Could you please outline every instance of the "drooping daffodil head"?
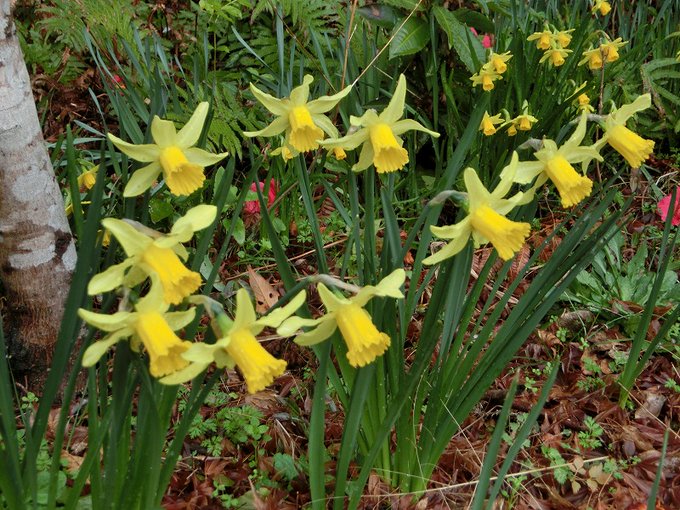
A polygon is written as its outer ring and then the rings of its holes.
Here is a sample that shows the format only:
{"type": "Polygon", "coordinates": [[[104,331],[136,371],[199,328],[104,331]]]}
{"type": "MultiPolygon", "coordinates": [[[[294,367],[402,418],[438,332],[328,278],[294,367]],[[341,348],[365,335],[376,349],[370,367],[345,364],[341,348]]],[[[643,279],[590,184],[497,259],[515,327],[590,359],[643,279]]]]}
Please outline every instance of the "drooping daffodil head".
{"type": "Polygon", "coordinates": [[[402,169],[409,160],[409,154],[403,146],[403,141],[400,136],[406,132],[413,130],[425,132],[434,137],[439,137],[439,133],[429,130],[416,121],[409,119],[401,119],[405,107],[406,79],[403,74],[399,77],[396,89],[387,107],[379,115],[374,109],[369,109],[360,117],[351,116],[350,123],[356,131],[341,138],[330,139],[321,143],[327,149],[341,148],[346,151],[355,149],[361,145],[362,147],[357,163],[353,165],[352,170],[356,172],[362,171],[373,164],[378,173],[389,173],[402,169]]]}
{"type": "Polygon", "coordinates": [[[554,35],[551,30],[546,29],[541,32],[536,32],[528,36],[527,39],[529,41],[536,41],[536,47],[541,50],[547,50],[551,48],[553,41],[554,35]]]}
{"type": "Polygon", "coordinates": [[[653,153],[655,142],[641,137],[637,134],[626,127],[626,121],[636,113],[651,107],[651,95],[648,93],[637,97],[632,103],[626,104],[617,110],[615,106],[613,110],[605,119],[605,131],[604,135],[596,144],[598,149],[607,143],[623,156],[632,168],[638,168],[653,153]]]}
{"type": "Polygon", "coordinates": [[[536,178],[535,190],[549,180],[555,185],[560,196],[562,207],[572,207],[591,194],[593,183],[589,178],[576,171],[572,164],[581,163],[584,171],[592,159],[603,161],[596,146],[580,146],[586,133],[587,115],[584,111],[573,134],[562,146],[558,147],[554,140],[548,139],[543,140],[541,149],[535,152],[536,161],[519,162],[515,173],[514,181],[521,184],[529,183],[536,178]]]}
{"type": "Polygon", "coordinates": [[[162,287],[164,300],[170,304],[177,304],[197,290],[201,283],[201,278],[199,274],[186,268],[181,261],[187,259],[188,253],[182,244],[190,240],[195,232],[206,228],[215,220],[217,209],[212,205],[200,205],[191,209],[182,217],[175,222],[169,234],[161,234],[134,222],[109,218],[103,220],[102,224],[120,243],[127,256],[123,262],[112,266],[92,278],[88,286],[88,294],[93,295],[109,291],[120,286],[131,288],[139,284],[148,276],[157,275],[159,283],[162,287]]]}
{"type": "Polygon", "coordinates": [[[105,337],[89,346],[84,353],[82,363],[86,367],[93,366],[109,348],[122,339],[130,338],[130,345],[133,350],[139,352],[143,348],[149,357],[149,370],[152,376],[158,378],[170,375],[183,369],[190,363],[181,356],[190,348],[191,343],[180,339],[174,332],[184,327],[194,319],[196,309],[176,312],[168,312],[168,304],[163,300],[162,287],[156,275],[152,275],[152,285],[147,295],[141,298],[135,306],[135,311],[120,311],[110,315],[96,313],[83,309],[78,309],[78,315],[87,323],[107,333],[105,337]]]}
{"type": "Polygon", "coordinates": [[[533,198],[533,194],[518,193],[509,198],[505,198],[513,184],[513,178],[518,162],[518,155],[514,152],[511,162],[503,171],[501,181],[492,193],[484,186],[473,168],[467,168],[463,174],[468,198],[467,203],[468,215],[458,223],[448,226],[431,226],[430,230],[437,237],[450,240],[442,249],[423,260],[423,264],[431,265],[452,257],[461,251],[472,237],[476,248],[490,242],[503,260],[509,260],[521,249],[530,231],[530,224],[510,220],[506,216],[513,208],[526,203],[533,198]]]}
{"type": "Polygon", "coordinates": [[[292,90],[288,98],[278,99],[258,89],[254,84],[250,83],[250,90],[259,102],[277,118],[262,130],[245,132],[244,136],[253,137],[257,136],[270,137],[285,133],[285,139],[284,146],[290,147],[282,154],[285,160],[288,154],[302,153],[317,149],[320,141],[327,135],[336,139],[339,135],[337,129],[325,114],[337,105],[339,101],[349,94],[352,87],[350,86],[331,96],[325,95],[309,102],[310,86],[314,78],[310,75],[305,75],[302,84],[292,90]]]}
{"type": "Polygon", "coordinates": [[[348,298],[336,294],[330,290],[321,282],[317,287],[321,300],[326,309],[326,314],[316,319],[292,317],[283,322],[276,332],[286,337],[294,334],[302,327],[312,327],[312,329],[297,335],[294,342],[304,346],[311,346],[328,339],[338,328],[347,346],[347,359],[353,367],[362,367],[372,362],[384,353],[390,344],[390,337],[377,329],[370,315],[364,308],[370,299],[377,297],[403,298],[401,287],[405,280],[405,270],[397,269],[383,279],[375,286],[366,286],[360,289],[354,297],[348,298]]]}
{"type": "Polygon", "coordinates": [[[124,197],[135,197],[150,188],[161,172],[170,192],[176,195],[189,195],[202,186],[205,179],[204,167],[212,165],[226,157],[228,153],[213,154],[195,147],[203,129],[209,108],[208,102],[201,102],[187,123],[180,131],[176,131],[174,123],[155,116],[151,124],[151,133],[154,143],[137,145],[126,142],[109,133],[108,137],[119,150],[136,161],[149,164],[133,172],[124,190],[124,197]]]}
{"type": "Polygon", "coordinates": [[[285,371],[286,361],[274,358],[255,337],[266,327],[276,328],[296,311],[306,299],[305,290],[299,293],[286,305],[271,312],[265,316],[258,319],[250,297],[245,289],[239,289],[236,295],[236,308],[233,321],[224,314],[219,314],[213,321],[213,328],[217,330],[219,339],[213,344],[195,343],[183,356],[190,364],[183,370],[177,372],[161,381],[167,384],[178,384],[194,378],[214,362],[217,367],[238,367],[244,378],[249,394],[259,392],[272,383],[274,379],[285,371]]]}

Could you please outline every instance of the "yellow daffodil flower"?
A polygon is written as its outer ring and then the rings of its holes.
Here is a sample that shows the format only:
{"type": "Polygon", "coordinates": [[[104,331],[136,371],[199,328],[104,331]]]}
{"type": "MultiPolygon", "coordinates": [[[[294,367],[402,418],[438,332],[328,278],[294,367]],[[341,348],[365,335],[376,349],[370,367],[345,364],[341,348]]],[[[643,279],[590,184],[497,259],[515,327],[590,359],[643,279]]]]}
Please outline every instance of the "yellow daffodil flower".
{"type": "Polygon", "coordinates": [[[350,123],[357,131],[340,138],[324,141],[320,144],[327,149],[341,148],[346,151],[362,146],[358,161],[351,169],[356,172],[364,170],[373,164],[378,173],[388,173],[402,169],[409,160],[408,152],[403,147],[403,141],[399,136],[410,130],[424,131],[434,137],[439,137],[439,133],[429,130],[416,121],[411,119],[400,120],[403,115],[405,105],[406,83],[405,77],[402,73],[399,78],[395,91],[387,107],[379,114],[371,108],[360,117],[350,116],[350,123]]]}
{"type": "Polygon", "coordinates": [[[589,178],[580,174],[573,168],[572,163],[582,163],[585,168],[592,159],[603,160],[595,146],[584,147],[580,146],[586,132],[587,115],[584,113],[571,137],[559,148],[553,140],[543,139],[543,147],[534,154],[537,161],[523,162],[519,163],[513,179],[516,183],[525,184],[530,182],[536,178],[535,189],[542,185],[549,179],[554,183],[561,198],[562,207],[570,207],[579,203],[591,193],[593,184],[589,178]]]}
{"type": "Polygon", "coordinates": [[[172,374],[185,368],[189,363],[180,355],[189,349],[191,343],[180,339],[174,332],[184,327],[194,319],[195,309],[178,312],[167,312],[168,306],[163,299],[161,287],[157,275],[152,275],[151,291],[136,304],[134,312],[120,311],[110,315],[96,313],[82,309],[78,309],[78,315],[87,323],[107,333],[105,337],[89,346],[84,353],[82,363],[86,367],[93,366],[109,348],[122,339],[131,337],[131,348],[135,351],[140,351],[142,345],[149,356],[149,370],[152,376],[158,378],[172,374]]]}
{"type": "Polygon", "coordinates": [[[187,259],[188,253],[182,244],[190,240],[196,231],[206,228],[214,221],[217,211],[216,207],[211,205],[199,205],[189,210],[186,215],[176,221],[169,234],[164,235],[142,227],[149,235],[144,233],[128,222],[112,218],[103,219],[102,224],[120,243],[128,258],[121,263],[111,266],[91,279],[88,286],[89,295],[102,293],[122,285],[133,287],[145,279],[147,275],[158,275],[159,281],[163,288],[165,302],[177,305],[187,296],[196,291],[201,283],[201,276],[197,273],[189,270],[180,262],[187,259]]]}
{"type": "Polygon", "coordinates": [[[622,47],[628,43],[623,41],[620,37],[614,40],[606,42],[601,44],[600,49],[602,55],[606,60],[607,64],[615,61],[619,58],[619,54],[618,49],[622,47]]]}
{"type": "Polygon", "coordinates": [[[484,116],[480,125],[479,130],[483,131],[484,135],[489,136],[495,134],[497,130],[495,125],[500,124],[504,122],[501,114],[490,116],[485,110],[484,116]]]}
{"type": "Polygon", "coordinates": [[[236,308],[233,322],[224,314],[218,314],[214,325],[220,333],[219,338],[214,344],[195,343],[183,355],[184,359],[191,363],[183,370],[174,373],[160,381],[167,384],[178,384],[194,378],[214,362],[219,367],[239,368],[247,384],[248,392],[252,394],[261,391],[286,370],[286,361],[274,358],[255,338],[266,327],[276,328],[302,305],[306,297],[306,293],[302,291],[291,300],[289,304],[273,311],[264,317],[257,319],[253,305],[247,291],[240,288],[236,295],[236,308]]]}
{"type": "Polygon", "coordinates": [[[491,51],[488,60],[488,65],[494,69],[496,73],[500,74],[504,73],[507,69],[507,62],[512,58],[512,54],[509,52],[498,54],[491,51]]]}
{"type": "Polygon", "coordinates": [[[328,339],[338,328],[347,346],[347,359],[353,367],[362,367],[372,362],[384,353],[390,344],[390,336],[379,331],[373,323],[370,315],[364,308],[368,301],[375,296],[398,298],[404,297],[400,289],[405,280],[405,271],[398,268],[375,286],[365,286],[352,298],[340,297],[329,290],[322,282],[317,287],[321,300],[327,310],[326,314],[316,319],[308,319],[297,317],[292,317],[281,324],[276,332],[284,336],[290,336],[303,327],[316,326],[311,330],[300,334],[294,339],[299,345],[308,346],[317,344],[328,339]]]}
{"type": "Polygon", "coordinates": [[[571,33],[576,29],[570,29],[563,31],[558,31],[554,33],[554,38],[557,44],[562,48],[567,48],[571,42],[572,38],[571,33]]]}
{"type": "Polygon", "coordinates": [[[609,2],[605,0],[594,0],[591,10],[592,13],[599,11],[600,15],[605,16],[611,11],[611,6],[609,2]]]}
{"type": "Polygon", "coordinates": [[[588,63],[589,69],[593,70],[597,70],[603,68],[604,62],[600,48],[594,48],[590,47],[590,48],[582,53],[582,59],[579,61],[578,66],[588,63]]]}
{"type": "Polygon", "coordinates": [[[198,106],[186,125],[177,133],[173,122],[155,116],[151,125],[151,132],[154,144],[134,145],[124,141],[109,133],[108,137],[119,150],[133,159],[148,165],[135,171],[130,178],[123,193],[125,197],[135,197],[148,190],[161,172],[170,191],[175,195],[189,195],[201,187],[205,179],[203,172],[204,167],[212,165],[222,160],[228,153],[213,154],[193,146],[197,143],[203,129],[208,111],[208,102],[202,102],[198,106]]]}
{"type": "Polygon", "coordinates": [[[539,62],[540,63],[547,61],[554,67],[559,67],[565,63],[565,59],[572,50],[561,48],[553,48],[546,51],[542,57],[539,62]]]}
{"type": "Polygon", "coordinates": [[[513,123],[508,124],[507,135],[511,137],[517,135],[518,131],[516,125],[513,123]]]}
{"type": "Polygon", "coordinates": [[[574,102],[578,107],[578,110],[583,112],[584,111],[589,113],[594,112],[594,107],[590,104],[590,100],[587,94],[581,93],[574,102]]]}
{"type": "Polygon", "coordinates": [[[605,132],[603,136],[595,145],[600,149],[606,142],[623,156],[631,167],[638,168],[652,153],[654,148],[655,142],[641,137],[637,134],[627,128],[625,125],[628,119],[634,114],[651,106],[651,94],[645,94],[640,96],[632,103],[623,105],[620,109],[616,109],[605,118],[605,132]]]}
{"type": "Polygon", "coordinates": [[[495,80],[501,80],[502,76],[492,67],[487,64],[485,64],[479,72],[470,77],[470,79],[474,86],[481,85],[484,91],[489,91],[493,90],[495,86],[494,83],[495,80]]]}
{"type": "Polygon", "coordinates": [[[551,48],[554,36],[553,32],[547,29],[541,32],[536,32],[527,37],[527,41],[536,41],[536,45],[538,49],[543,50],[547,50],[551,48]]]}
{"type": "Polygon", "coordinates": [[[530,231],[530,224],[507,219],[506,215],[515,207],[528,201],[533,197],[520,192],[507,199],[503,198],[509,191],[513,183],[513,175],[518,163],[518,155],[514,152],[511,162],[504,170],[504,174],[500,182],[493,192],[489,192],[481,182],[474,168],[467,168],[464,173],[464,180],[468,196],[468,215],[457,224],[440,227],[431,225],[430,230],[437,237],[451,240],[442,249],[423,260],[423,264],[428,265],[438,263],[459,253],[466,246],[471,236],[476,247],[490,242],[503,260],[509,260],[521,249],[530,231]]]}
{"type": "Polygon", "coordinates": [[[95,185],[98,171],[99,167],[97,165],[82,173],[78,176],[77,181],[78,187],[81,192],[89,190],[95,185]]]}
{"type": "MultiPolygon", "coordinates": [[[[333,138],[339,137],[338,131],[327,116],[322,115],[336,106],[339,101],[349,94],[351,86],[346,87],[338,93],[331,96],[323,96],[309,102],[309,87],[313,80],[312,75],[305,75],[302,84],[292,90],[288,98],[278,99],[268,94],[263,92],[251,83],[250,88],[252,93],[263,106],[278,117],[262,130],[251,132],[244,132],[244,136],[253,137],[258,136],[269,137],[278,135],[285,132],[285,146],[289,146],[288,152],[294,156],[293,150],[302,153],[317,149],[320,141],[326,134],[333,138]]],[[[288,159],[286,154],[282,153],[283,159],[288,159]]]]}

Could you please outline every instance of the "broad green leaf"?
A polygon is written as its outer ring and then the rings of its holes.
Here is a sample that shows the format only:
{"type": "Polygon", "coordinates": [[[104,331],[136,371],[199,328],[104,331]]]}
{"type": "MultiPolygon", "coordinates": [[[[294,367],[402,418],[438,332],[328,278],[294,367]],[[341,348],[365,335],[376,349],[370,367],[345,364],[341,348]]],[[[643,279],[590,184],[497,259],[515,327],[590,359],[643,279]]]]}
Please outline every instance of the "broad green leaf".
{"type": "Polygon", "coordinates": [[[173,214],[174,209],[171,203],[165,200],[161,199],[151,199],[149,206],[149,211],[151,220],[153,223],[157,223],[173,214]]]}
{"type": "Polygon", "coordinates": [[[467,36],[471,33],[469,28],[458,20],[453,12],[441,7],[434,7],[432,11],[437,22],[447,35],[449,47],[454,49],[470,73],[477,72],[475,61],[485,61],[484,49],[476,38],[467,36]]]}
{"type": "Polygon", "coordinates": [[[390,45],[389,56],[390,59],[413,54],[422,50],[429,41],[430,35],[428,24],[425,20],[412,16],[402,25],[400,22],[395,28],[398,32],[394,36],[390,45]]]}

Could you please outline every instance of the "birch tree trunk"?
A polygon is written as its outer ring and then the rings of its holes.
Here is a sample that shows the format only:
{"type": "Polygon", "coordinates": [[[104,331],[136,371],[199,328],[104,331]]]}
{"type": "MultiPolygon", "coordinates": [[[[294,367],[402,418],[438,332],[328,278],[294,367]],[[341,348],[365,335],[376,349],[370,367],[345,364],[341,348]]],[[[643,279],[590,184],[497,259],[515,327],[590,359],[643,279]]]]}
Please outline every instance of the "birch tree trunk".
{"type": "Polygon", "coordinates": [[[74,244],[64,209],[64,204],[44,142],[32,93],[30,81],[11,15],[10,0],[0,0],[0,280],[4,298],[2,313],[10,361],[16,380],[25,384],[32,391],[40,394],[48,372],[76,259],[74,244]]]}

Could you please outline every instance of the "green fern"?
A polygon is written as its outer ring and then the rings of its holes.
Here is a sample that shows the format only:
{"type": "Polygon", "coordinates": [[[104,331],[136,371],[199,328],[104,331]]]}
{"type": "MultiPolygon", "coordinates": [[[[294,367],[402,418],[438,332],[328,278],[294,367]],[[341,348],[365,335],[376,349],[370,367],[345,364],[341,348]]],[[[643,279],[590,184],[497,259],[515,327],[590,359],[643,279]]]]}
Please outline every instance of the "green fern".
{"type": "Polygon", "coordinates": [[[318,35],[334,31],[345,22],[339,17],[337,6],[326,0],[307,0],[303,2],[299,0],[283,0],[277,3],[272,0],[257,0],[251,15],[251,21],[266,11],[276,17],[279,7],[283,14],[284,20],[300,40],[308,41],[311,32],[318,35]]]}

